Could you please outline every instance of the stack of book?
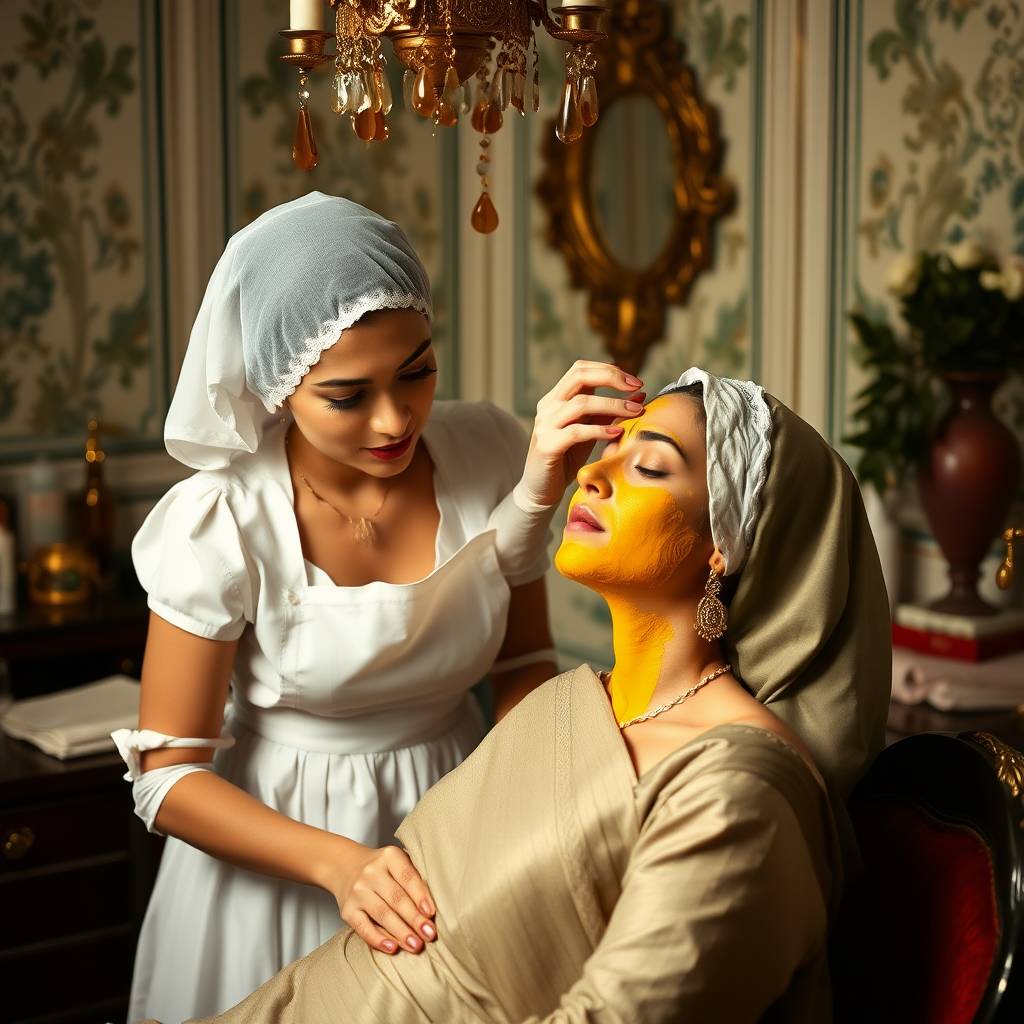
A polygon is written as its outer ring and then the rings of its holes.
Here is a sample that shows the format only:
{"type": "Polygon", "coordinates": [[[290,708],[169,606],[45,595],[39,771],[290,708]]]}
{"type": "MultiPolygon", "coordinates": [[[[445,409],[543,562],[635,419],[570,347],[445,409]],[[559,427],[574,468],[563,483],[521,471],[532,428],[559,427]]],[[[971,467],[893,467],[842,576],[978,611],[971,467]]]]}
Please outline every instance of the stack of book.
{"type": "Polygon", "coordinates": [[[943,711],[958,710],[1012,708],[1024,702],[1024,609],[1005,610],[993,616],[976,618],[950,615],[915,606],[897,605],[892,629],[893,647],[892,697],[900,702],[913,704],[925,701],[943,711]]]}
{"type": "Polygon", "coordinates": [[[1024,609],[1005,610],[989,617],[969,617],[946,614],[907,604],[899,604],[897,608],[892,630],[893,645],[928,654],[965,661],[978,662],[1024,650],[1024,609]]]}

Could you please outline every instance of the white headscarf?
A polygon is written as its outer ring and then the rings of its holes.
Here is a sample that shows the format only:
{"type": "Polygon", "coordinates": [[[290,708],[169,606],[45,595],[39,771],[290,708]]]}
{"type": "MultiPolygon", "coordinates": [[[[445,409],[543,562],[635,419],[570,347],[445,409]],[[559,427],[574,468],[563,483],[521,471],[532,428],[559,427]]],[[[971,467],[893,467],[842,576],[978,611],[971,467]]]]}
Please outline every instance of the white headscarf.
{"type": "Polygon", "coordinates": [[[707,470],[710,527],[713,539],[725,559],[725,575],[731,575],[742,567],[751,546],[760,510],[761,493],[767,476],[770,447],[771,415],[761,387],[751,382],[716,377],[697,367],[692,367],[681,375],[676,383],[663,389],[659,395],[670,394],[684,387],[698,383],[703,384],[703,399],[707,420],[707,470]]]}
{"type": "Polygon", "coordinates": [[[196,469],[223,468],[238,452],[254,452],[273,413],[325,351],[338,341],[340,334],[371,310],[413,308],[431,317],[429,277],[400,227],[348,200],[315,192],[270,210],[230,239],[211,277],[194,327],[165,426],[165,444],[171,456],[196,469]]]}

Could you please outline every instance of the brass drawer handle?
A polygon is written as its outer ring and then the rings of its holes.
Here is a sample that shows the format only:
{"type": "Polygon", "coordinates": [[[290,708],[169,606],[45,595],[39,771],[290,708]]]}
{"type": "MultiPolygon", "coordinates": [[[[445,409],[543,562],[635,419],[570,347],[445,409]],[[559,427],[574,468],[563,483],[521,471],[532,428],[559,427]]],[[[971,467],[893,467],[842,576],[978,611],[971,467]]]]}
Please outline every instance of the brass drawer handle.
{"type": "Polygon", "coordinates": [[[26,826],[19,829],[12,828],[7,831],[4,838],[3,853],[10,860],[17,860],[26,855],[34,843],[35,839],[35,833],[30,827],[26,826]]]}

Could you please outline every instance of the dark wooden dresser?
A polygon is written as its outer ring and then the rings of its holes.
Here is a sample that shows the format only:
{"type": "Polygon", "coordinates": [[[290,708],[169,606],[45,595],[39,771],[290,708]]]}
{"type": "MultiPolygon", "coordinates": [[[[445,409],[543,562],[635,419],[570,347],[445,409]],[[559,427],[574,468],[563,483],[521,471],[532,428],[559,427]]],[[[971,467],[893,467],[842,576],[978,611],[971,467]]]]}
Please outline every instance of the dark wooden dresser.
{"type": "MultiPolygon", "coordinates": [[[[123,780],[124,766],[115,752],[59,762],[26,743],[0,737],[0,1024],[99,1024],[125,1021],[136,940],[159,858],[159,840],[149,835],[133,812],[130,786],[123,780]]],[[[19,698],[66,688],[117,672],[139,675],[148,614],[142,601],[114,601],[55,614],[36,609],[0,619],[0,656],[9,662],[13,693],[19,698]]]]}

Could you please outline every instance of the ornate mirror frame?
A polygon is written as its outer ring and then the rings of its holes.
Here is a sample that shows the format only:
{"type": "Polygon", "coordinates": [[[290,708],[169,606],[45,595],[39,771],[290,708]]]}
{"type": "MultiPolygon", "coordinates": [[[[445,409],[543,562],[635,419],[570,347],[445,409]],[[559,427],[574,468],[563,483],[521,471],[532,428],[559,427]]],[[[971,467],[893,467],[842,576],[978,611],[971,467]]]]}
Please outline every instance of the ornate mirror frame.
{"type": "Polygon", "coordinates": [[[666,122],[674,160],[675,215],[668,239],[657,258],[647,267],[638,270],[622,265],[608,249],[594,206],[591,170],[601,119],[576,142],[565,146],[548,130],[544,148],[545,170],[535,189],[549,213],[548,244],[564,253],[573,287],[589,289],[588,317],[591,326],[603,336],[606,349],[618,366],[631,373],[639,372],[650,344],[663,338],[666,304],[684,305],[696,276],[713,264],[713,223],[732,207],[733,187],[717,174],[723,147],[713,110],[699,99],[692,70],[681,60],[681,45],[669,36],[668,16],[656,0],[617,0],[610,15],[609,40],[592,46],[597,58],[597,92],[603,113],[624,95],[645,95],[654,101],[666,122]]]}

